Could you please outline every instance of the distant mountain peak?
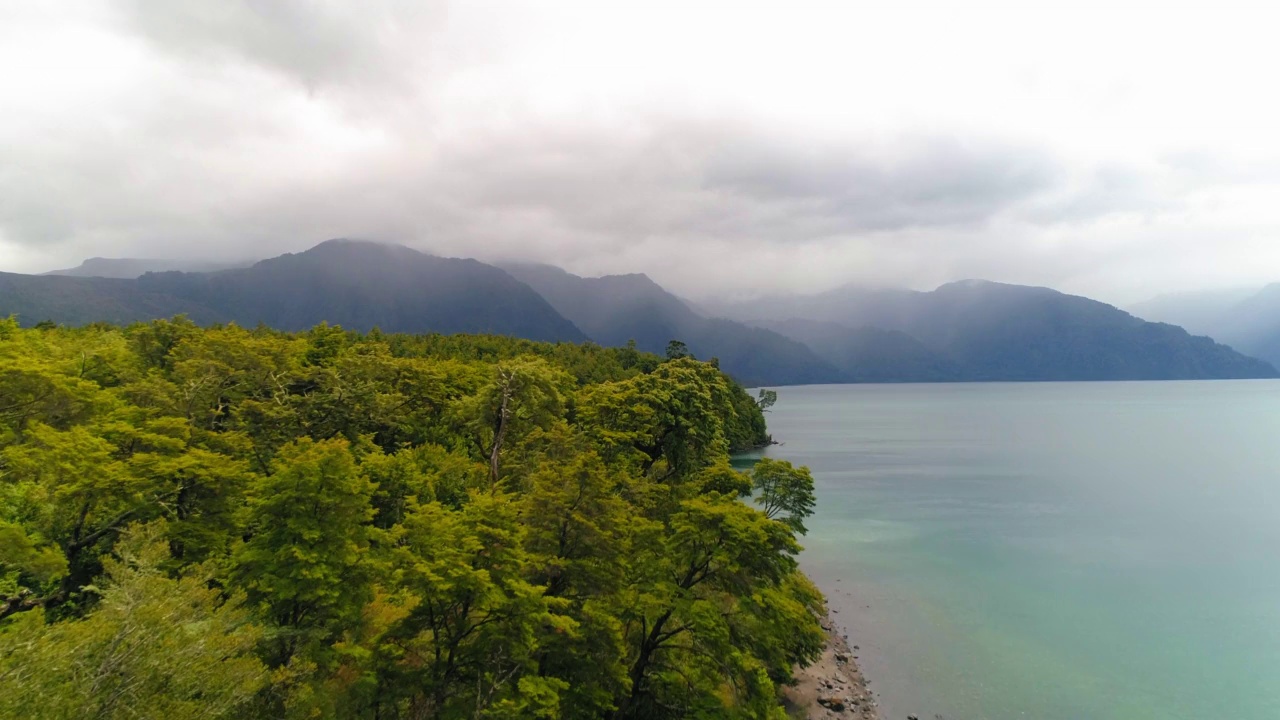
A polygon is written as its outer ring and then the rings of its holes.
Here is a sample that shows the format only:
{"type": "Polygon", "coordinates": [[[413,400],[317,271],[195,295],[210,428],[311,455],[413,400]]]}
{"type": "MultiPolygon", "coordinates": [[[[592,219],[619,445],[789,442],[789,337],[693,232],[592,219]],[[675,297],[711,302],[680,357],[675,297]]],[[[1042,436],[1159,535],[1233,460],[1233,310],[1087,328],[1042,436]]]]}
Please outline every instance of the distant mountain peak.
{"type": "Polygon", "coordinates": [[[322,242],[295,255],[339,253],[347,253],[352,251],[373,252],[388,254],[420,256],[431,256],[430,254],[401,244],[364,239],[346,238],[334,238],[322,242]]]}
{"type": "Polygon", "coordinates": [[[980,288],[1000,285],[1002,284],[983,279],[973,278],[969,278],[946,283],[938,287],[939,290],[946,288],[980,288]]]}
{"type": "Polygon", "coordinates": [[[297,253],[283,255],[224,272],[165,272],[189,269],[170,266],[145,268],[150,272],[125,278],[79,277],[47,277],[0,274],[0,314],[17,313],[26,323],[49,319],[57,322],[80,323],[102,320],[124,323],[186,313],[199,322],[231,322],[248,327],[264,324],[282,330],[302,330],[324,321],[358,331],[377,327],[388,332],[490,333],[550,341],[584,341],[586,336],[527,285],[498,268],[474,260],[435,257],[401,245],[354,239],[333,239],[297,253]]]}
{"type": "Polygon", "coordinates": [[[654,287],[665,293],[668,292],[654,281],[646,273],[633,273],[611,274],[596,276],[588,276],[578,275],[558,266],[546,263],[527,261],[504,261],[495,264],[499,267],[510,270],[514,273],[543,273],[549,276],[555,276],[563,278],[572,278],[583,281],[614,282],[625,282],[654,287]]]}
{"type": "Polygon", "coordinates": [[[359,247],[408,248],[401,244],[382,241],[359,238],[332,238],[316,244],[309,250],[316,250],[324,248],[341,247],[359,247]]]}
{"type": "Polygon", "coordinates": [[[834,291],[817,295],[780,298],[767,307],[757,303],[730,309],[732,316],[750,322],[749,311],[778,331],[806,343],[854,378],[875,376],[915,380],[933,379],[928,373],[950,379],[988,381],[1243,378],[1277,377],[1276,368],[1205,338],[1194,338],[1180,328],[1144,322],[1110,305],[1048,288],[1015,285],[975,279],[949,283],[927,293],[834,291]],[[905,342],[905,338],[852,329],[867,326],[897,331],[919,343],[905,342]],[[818,327],[788,319],[792,317],[837,324],[818,327]]]}
{"type": "Polygon", "coordinates": [[[560,275],[570,275],[572,274],[560,267],[546,263],[532,261],[512,260],[506,260],[495,263],[498,267],[507,268],[543,271],[560,275]]]}
{"type": "Polygon", "coordinates": [[[1005,291],[1028,292],[1032,291],[1063,294],[1059,291],[1047,287],[1015,284],[975,278],[970,278],[946,283],[938,287],[934,292],[944,293],[951,291],[996,290],[1005,291]]]}
{"type": "Polygon", "coordinates": [[[666,289],[662,287],[645,273],[629,273],[623,274],[606,275],[590,279],[609,282],[614,282],[630,286],[652,288],[665,294],[671,294],[666,289]]]}
{"type": "Polygon", "coordinates": [[[95,256],[84,260],[79,266],[42,273],[48,276],[95,277],[122,279],[133,279],[150,272],[166,272],[170,271],[193,272],[212,272],[248,266],[251,262],[219,262],[200,260],[163,259],[155,258],[110,258],[95,256]]]}
{"type": "Polygon", "coordinates": [[[716,356],[725,371],[746,384],[793,384],[837,381],[839,377],[835,370],[815,355],[811,349],[778,333],[732,321],[703,318],[679,298],[660,286],[644,273],[634,273],[585,278],[551,266],[522,263],[504,263],[502,267],[537,291],[557,310],[599,344],[618,347],[634,340],[641,350],[662,353],[671,340],[684,341],[694,354],[705,359],[716,356]]]}
{"type": "MultiPolygon", "coordinates": [[[[378,327],[387,332],[491,333],[554,341],[593,339],[603,345],[624,345],[633,340],[641,349],[661,353],[672,339],[684,342],[697,357],[717,357],[726,370],[746,383],[775,384],[854,381],[1183,379],[1225,377],[1277,377],[1276,368],[1174,326],[1146,322],[1106,304],[1046,288],[968,279],[946,284],[931,292],[850,286],[808,295],[777,296],[712,306],[713,320],[640,272],[584,278],[546,264],[506,263],[498,268],[475,260],[441,257],[398,244],[355,238],[332,238],[303,251],[229,269],[162,260],[91,258],[59,278],[0,273],[0,316],[15,313],[26,322],[129,322],[186,313],[199,322],[232,322],[294,330],[325,321],[353,329],[378,327]]],[[[1280,359],[1280,285],[1273,285],[1233,308],[1222,340],[1260,357],[1280,359]]]]}

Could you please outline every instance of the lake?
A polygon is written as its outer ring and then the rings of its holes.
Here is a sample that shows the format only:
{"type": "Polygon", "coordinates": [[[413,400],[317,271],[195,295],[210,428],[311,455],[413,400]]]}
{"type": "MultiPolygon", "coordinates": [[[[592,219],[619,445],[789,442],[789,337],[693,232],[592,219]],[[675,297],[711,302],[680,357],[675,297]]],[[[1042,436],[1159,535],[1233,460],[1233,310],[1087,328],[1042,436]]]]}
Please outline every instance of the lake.
{"type": "Polygon", "coordinates": [[[800,562],[825,592],[890,720],[904,720],[908,713],[930,720],[1104,720],[1273,720],[1280,717],[1280,381],[784,386],[767,418],[777,444],[763,452],[813,469],[819,502],[800,562]]]}

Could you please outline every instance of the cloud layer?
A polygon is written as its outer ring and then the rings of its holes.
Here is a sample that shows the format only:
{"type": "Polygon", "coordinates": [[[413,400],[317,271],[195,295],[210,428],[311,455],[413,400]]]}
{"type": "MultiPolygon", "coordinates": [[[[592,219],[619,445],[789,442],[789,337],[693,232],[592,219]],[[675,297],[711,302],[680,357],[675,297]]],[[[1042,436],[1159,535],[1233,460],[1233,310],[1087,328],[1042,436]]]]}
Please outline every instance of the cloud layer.
{"type": "Polygon", "coordinates": [[[1269,75],[1280,59],[1255,8],[1215,6],[1213,16],[1137,5],[1081,5],[1054,17],[1013,4],[876,3],[556,3],[260,2],[178,3],[144,0],[6,3],[0,2],[0,270],[37,272],[95,256],[250,258],[292,251],[338,236],[383,239],[443,254],[547,261],[587,274],[644,271],[686,295],[824,288],[848,282],[925,287],[965,277],[1050,285],[1123,303],[1165,290],[1280,281],[1280,147],[1269,75]]]}

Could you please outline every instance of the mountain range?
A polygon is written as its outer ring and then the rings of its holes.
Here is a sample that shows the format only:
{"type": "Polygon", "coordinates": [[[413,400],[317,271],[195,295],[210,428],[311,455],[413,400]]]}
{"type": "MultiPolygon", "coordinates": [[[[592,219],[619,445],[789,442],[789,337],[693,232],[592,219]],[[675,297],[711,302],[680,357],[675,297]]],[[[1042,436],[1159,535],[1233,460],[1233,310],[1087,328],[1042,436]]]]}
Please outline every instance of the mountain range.
{"type": "Polygon", "coordinates": [[[1276,370],[1270,364],[1241,354],[1206,337],[1193,336],[1178,326],[1144,321],[1110,305],[1044,288],[968,280],[947,284],[931,292],[849,287],[807,296],[789,296],[715,306],[715,311],[740,320],[771,327],[807,344],[852,379],[864,376],[873,381],[1037,381],[1186,379],[1276,377],[1276,370]]]}
{"type": "Polygon", "coordinates": [[[206,273],[150,272],[133,279],[86,278],[0,274],[0,313],[16,313],[24,323],[45,319],[76,325],[95,320],[124,323],[184,313],[199,323],[231,322],[250,327],[263,324],[283,330],[303,330],[323,321],[365,331],[377,326],[388,332],[489,333],[518,336],[535,340],[580,342],[589,339],[528,286],[495,267],[472,260],[434,257],[402,246],[333,239],[304,252],[263,260],[249,267],[206,273]]]}
{"type": "Polygon", "coordinates": [[[662,354],[673,338],[684,342],[691,353],[700,358],[715,357],[726,371],[748,384],[809,384],[841,382],[844,375],[804,344],[773,331],[730,320],[703,317],[642,273],[586,279],[550,265],[502,264],[503,268],[543,296],[552,306],[595,341],[606,346],[623,346],[633,339],[640,350],[662,354]]]}
{"type": "Polygon", "coordinates": [[[96,277],[126,279],[136,278],[148,272],[178,271],[189,272],[211,272],[248,266],[253,263],[224,263],[208,261],[168,259],[116,258],[93,257],[85,260],[77,267],[51,271],[43,274],[78,277],[96,277]]]}
{"type": "Polygon", "coordinates": [[[1145,321],[1109,305],[1047,289],[976,281],[953,283],[929,292],[848,287],[818,294],[769,297],[747,302],[714,302],[695,308],[641,274],[584,278],[549,265],[481,263],[475,260],[436,257],[401,246],[333,239],[304,252],[279,256],[252,265],[205,272],[182,272],[161,261],[87,261],[73,276],[0,274],[0,314],[16,314],[25,325],[45,320],[69,324],[142,321],[184,313],[201,324],[232,322],[298,331],[324,321],[357,330],[381,329],[388,332],[491,333],[546,341],[593,342],[614,347],[634,341],[637,348],[661,354],[671,340],[681,340],[696,357],[717,360],[722,368],[747,386],[849,382],[999,381],[1246,378],[1278,376],[1275,367],[1172,325],[1145,321]],[[120,277],[87,276],[97,269],[120,277]]]}
{"type": "Polygon", "coordinates": [[[1280,365],[1280,282],[1257,289],[1239,289],[1163,295],[1129,308],[1134,314],[1148,319],[1178,324],[1193,332],[1209,335],[1247,354],[1264,359],[1273,364],[1280,365]]]}

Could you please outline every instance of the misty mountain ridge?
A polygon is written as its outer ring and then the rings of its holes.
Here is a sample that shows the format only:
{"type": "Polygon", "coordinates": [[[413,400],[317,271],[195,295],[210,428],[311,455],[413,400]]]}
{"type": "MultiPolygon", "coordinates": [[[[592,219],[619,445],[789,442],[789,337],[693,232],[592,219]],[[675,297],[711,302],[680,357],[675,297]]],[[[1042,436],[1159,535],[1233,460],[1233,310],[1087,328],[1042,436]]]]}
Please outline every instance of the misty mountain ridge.
{"type": "Polygon", "coordinates": [[[863,383],[941,382],[961,381],[965,376],[953,361],[903,332],[868,326],[850,327],[832,322],[793,317],[782,321],[771,320],[761,321],[762,325],[806,344],[824,360],[841,369],[846,382],[863,383]]]}
{"type": "Polygon", "coordinates": [[[966,280],[946,284],[930,292],[845,287],[813,295],[791,296],[774,308],[764,307],[757,301],[718,308],[730,316],[747,322],[750,314],[773,310],[768,317],[755,320],[808,344],[852,378],[871,367],[879,374],[894,367],[920,368],[910,373],[889,373],[895,381],[925,380],[931,376],[964,381],[995,381],[1189,379],[1276,377],[1278,372],[1270,364],[1241,354],[1206,337],[1197,337],[1176,326],[1147,322],[1107,304],[1046,288],[1012,285],[980,280],[966,280]],[[816,338],[814,323],[824,323],[816,338]],[[918,342],[919,346],[906,342],[903,335],[918,342]],[[871,329],[898,334],[876,334],[871,329]]]}
{"type": "Polygon", "coordinates": [[[156,293],[142,286],[134,279],[0,273],[0,316],[15,315],[23,325],[31,325],[44,320],[76,326],[97,322],[105,322],[122,325],[181,314],[200,324],[224,322],[225,318],[220,312],[187,299],[156,293]]]}
{"type": "Polygon", "coordinates": [[[249,262],[222,262],[191,260],[165,259],[117,258],[95,257],[84,260],[78,267],[46,272],[42,274],[77,277],[95,277],[121,279],[135,279],[149,272],[179,271],[184,272],[214,272],[222,270],[246,267],[253,263],[249,262]]]}
{"type": "Polygon", "coordinates": [[[811,384],[843,381],[844,375],[818,357],[808,346],[775,332],[729,320],[704,317],[642,273],[584,278],[550,265],[506,263],[500,266],[541,294],[552,306],[598,343],[607,346],[622,346],[633,340],[640,350],[661,354],[673,338],[684,342],[692,354],[703,359],[716,358],[724,370],[746,384],[811,384]]]}
{"type": "Polygon", "coordinates": [[[1048,289],[972,280],[949,283],[930,292],[849,286],[813,295],[783,295],[740,302],[708,301],[701,313],[642,273],[584,278],[549,265],[506,263],[500,267],[469,259],[437,257],[398,245],[332,239],[305,251],[263,260],[248,267],[207,272],[151,271],[133,279],[0,274],[0,314],[16,313],[25,325],[45,320],[77,325],[99,320],[123,324],[185,313],[198,323],[263,324],[284,330],[305,329],[323,321],[358,330],[418,333],[491,333],[547,341],[592,342],[619,347],[633,340],[640,349],[662,354],[671,340],[683,341],[696,357],[719,360],[721,367],[747,385],[873,382],[1095,380],[1277,377],[1276,368],[1171,325],[1147,322],[1106,304],[1048,289]]]}
{"type": "Polygon", "coordinates": [[[350,240],[329,240],[306,251],[261,261],[248,268],[211,273],[150,273],[136,281],[150,292],[169,295],[218,309],[230,321],[250,326],[260,323],[284,330],[304,329],[323,321],[362,331],[377,327],[389,332],[491,333],[548,341],[582,341],[588,338],[527,286],[497,268],[474,260],[436,257],[399,245],[350,240]]]}
{"type": "Polygon", "coordinates": [[[209,273],[151,272],[132,280],[0,274],[0,314],[16,313],[26,324],[46,319],[78,325],[96,320],[125,323],[185,313],[200,323],[231,322],[250,327],[263,324],[282,330],[300,330],[325,322],[363,331],[378,327],[387,332],[493,333],[549,341],[582,342],[588,338],[529,287],[495,267],[467,259],[440,258],[398,245],[349,240],[329,240],[301,253],[281,255],[246,267],[209,273]]]}
{"type": "Polygon", "coordinates": [[[1134,315],[1153,322],[1163,322],[1181,326],[1195,334],[1213,335],[1219,328],[1222,318],[1234,308],[1260,292],[1260,287],[1184,292],[1163,294],[1142,302],[1131,305],[1125,308],[1134,315]]]}
{"type": "Polygon", "coordinates": [[[1261,288],[1214,291],[1160,296],[1131,307],[1134,313],[1146,318],[1184,325],[1190,330],[1208,335],[1243,352],[1266,360],[1274,364],[1280,364],[1280,283],[1274,283],[1261,288]]]}

